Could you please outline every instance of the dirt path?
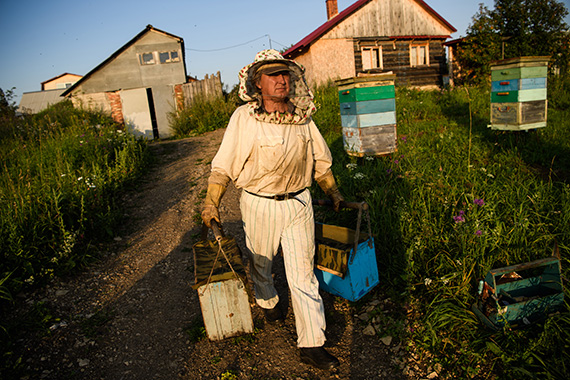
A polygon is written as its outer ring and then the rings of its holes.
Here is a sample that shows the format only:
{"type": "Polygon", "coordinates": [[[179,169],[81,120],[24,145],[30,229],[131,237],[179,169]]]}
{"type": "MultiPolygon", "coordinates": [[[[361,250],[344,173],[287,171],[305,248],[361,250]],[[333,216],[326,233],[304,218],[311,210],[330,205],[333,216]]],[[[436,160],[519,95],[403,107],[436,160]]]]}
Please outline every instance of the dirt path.
{"type": "MultiPolygon", "coordinates": [[[[199,239],[200,225],[196,222],[202,199],[200,195],[206,189],[210,163],[223,136],[223,129],[205,135],[182,140],[158,143],[151,146],[158,159],[139,188],[124,200],[128,215],[127,221],[113,245],[105,248],[108,253],[103,260],[84,273],[57,283],[40,292],[27,296],[29,305],[42,300],[58,321],[50,327],[50,333],[43,337],[25,336],[20,342],[25,349],[24,361],[30,374],[28,379],[266,379],[392,379],[405,378],[403,368],[405,342],[393,341],[387,345],[379,336],[365,334],[370,322],[364,313],[367,306],[395,307],[382,296],[380,289],[375,289],[370,301],[358,313],[347,303],[323,293],[328,326],[327,333],[329,350],[341,360],[341,367],[331,372],[314,369],[300,362],[295,344],[296,336],[291,308],[283,325],[265,324],[259,307],[252,307],[256,330],[255,334],[214,342],[204,339],[196,341],[191,337],[202,318],[196,291],[191,288],[193,281],[192,245],[199,239]]],[[[237,190],[231,187],[224,197],[221,209],[225,230],[243,246],[237,190]]],[[[288,298],[282,263],[278,259],[274,268],[277,287],[284,300],[288,298]]]]}

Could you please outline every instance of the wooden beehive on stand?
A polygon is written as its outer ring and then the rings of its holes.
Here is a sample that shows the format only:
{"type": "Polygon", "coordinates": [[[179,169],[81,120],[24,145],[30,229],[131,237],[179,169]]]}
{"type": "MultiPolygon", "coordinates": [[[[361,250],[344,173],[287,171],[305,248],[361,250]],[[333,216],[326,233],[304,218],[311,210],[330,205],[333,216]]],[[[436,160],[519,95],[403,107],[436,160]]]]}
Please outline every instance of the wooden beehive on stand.
{"type": "Polygon", "coordinates": [[[396,151],[396,112],[394,84],[396,77],[393,73],[380,75],[366,75],[335,81],[338,87],[344,148],[349,155],[360,157],[367,156],[385,155],[396,151]]]}
{"type": "Polygon", "coordinates": [[[491,95],[491,107],[489,128],[497,130],[510,130],[514,131],[527,130],[546,127],[547,123],[547,74],[549,57],[521,57],[491,62],[491,78],[492,82],[491,95]]]}

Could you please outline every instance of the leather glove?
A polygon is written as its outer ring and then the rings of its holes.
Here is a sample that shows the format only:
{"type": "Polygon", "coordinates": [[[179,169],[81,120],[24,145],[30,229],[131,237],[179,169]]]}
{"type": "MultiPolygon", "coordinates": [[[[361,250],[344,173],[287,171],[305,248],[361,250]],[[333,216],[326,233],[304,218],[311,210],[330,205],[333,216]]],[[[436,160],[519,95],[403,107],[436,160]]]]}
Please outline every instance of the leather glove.
{"type": "Polygon", "coordinates": [[[332,202],[334,211],[338,212],[340,210],[340,206],[344,199],[337,187],[335,180],[331,172],[328,173],[318,179],[317,178],[317,182],[321,188],[330,199],[332,202]]]}
{"type": "Polygon", "coordinates": [[[211,220],[213,219],[220,223],[221,223],[219,212],[219,206],[222,198],[226,190],[226,187],[222,185],[214,183],[209,183],[201,214],[202,219],[205,225],[209,228],[211,228],[211,220]]]}

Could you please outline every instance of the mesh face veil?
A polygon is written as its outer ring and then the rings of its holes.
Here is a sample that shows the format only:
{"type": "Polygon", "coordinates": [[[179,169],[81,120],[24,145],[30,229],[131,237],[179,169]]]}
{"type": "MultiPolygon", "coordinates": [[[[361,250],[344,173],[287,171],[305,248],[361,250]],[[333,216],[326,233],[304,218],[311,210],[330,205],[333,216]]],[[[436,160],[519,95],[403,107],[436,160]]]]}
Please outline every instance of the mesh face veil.
{"type": "Polygon", "coordinates": [[[306,82],[304,75],[305,68],[298,63],[292,60],[285,59],[280,53],[273,49],[268,49],[257,53],[254,62],[246,66],[240,71],[238,76],[240,81],[239,94],[240,98],[248,103],[250,114],[259,120],[273,123],[294,124],[301,124],[306,123],[316,108],[313,102],[313,95],[306,82]],[[276,72],[286,70],[289,72],[291,81],[290,86],[289,101],[293,106],[293,111],[285,113],[274,112],[270,114],[265,113],[262,108],[262,98],[256,83],[260,76],[262,71],[269,72],[276,72]]]}

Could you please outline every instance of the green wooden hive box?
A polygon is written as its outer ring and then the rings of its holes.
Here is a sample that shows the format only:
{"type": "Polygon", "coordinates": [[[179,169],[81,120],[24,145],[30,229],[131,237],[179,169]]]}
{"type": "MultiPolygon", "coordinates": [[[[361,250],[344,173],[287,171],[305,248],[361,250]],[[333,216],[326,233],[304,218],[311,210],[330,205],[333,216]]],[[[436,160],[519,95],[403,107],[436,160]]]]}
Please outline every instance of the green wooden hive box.
{"type": "Polygon", "coordinates": [[[383,155],[392,153],[396,151],[396,122],[395,83],[396,75],[389,73],[384,74],[364,75],[335,81],[338,88],[344,148],[349,155],[358,157],[383,155]]]}

